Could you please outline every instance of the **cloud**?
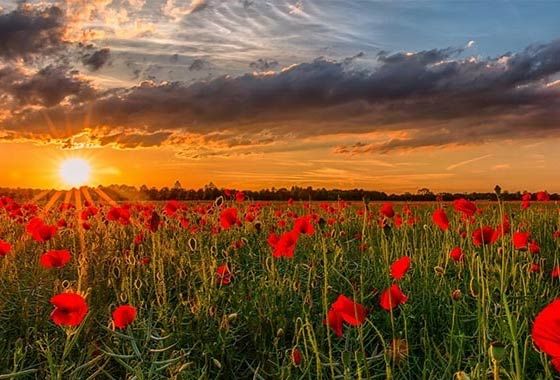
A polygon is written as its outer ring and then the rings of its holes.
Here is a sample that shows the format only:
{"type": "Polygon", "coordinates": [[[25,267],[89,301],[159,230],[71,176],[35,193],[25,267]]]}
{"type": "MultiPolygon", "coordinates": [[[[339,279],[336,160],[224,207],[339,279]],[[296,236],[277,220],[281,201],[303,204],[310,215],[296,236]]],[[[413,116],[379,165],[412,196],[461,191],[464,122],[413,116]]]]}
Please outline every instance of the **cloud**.
{"type": "Polygon", "coordinates": [[[81,79],[77,74],[66,66],[56,66],[50,65],[34,73],[30,73],[21,68],[15,68],[7,66],[0,68],[0,90],[4,93],[3,97],[7,101],[11,100],[17,104],[18,112],[25,112],[25,107],[32,106],[41,106],[48,108],[59,104],[66,99],[70,100],[68,106],[85,100],[94,98],[95,91],[87,81],[81,79]]]}
{"type": "Polygon", "coordinates": [[[92,71],[97,71],[107,63],[110,57],[110,48],[104,48],[99,50],[98,50],[93,53],[89,53],[85,54],[82,58],[82,63],[86,66],[92,71]]]}
{"type": "Polygon", "coordinates": [[[87,104],[78,102],[60,104],[42,101],[45,109],[14,113],[0,125],[6,131],[26,131],[30,134],[45,134],[44,113],[48,114],[55,125],[82,125],[85,114],[91,114],[89,121],[92,128],[101,127],[145,130],[147,134],[171,131],[206,136],[222,131],[247,136],[266,133],[269,139],[282,140],[343,133],[359,135],[374,132],[385,133],[388,139],[374,141],[360,140],[359,144],[338,146],[335,151],[354,154],[483,143],[489,141],[554,136],[560,136],[560,87],[547,85],[553,76],[560,72],[560,39],[549,43],[529,46],[521,52],[485,59],[462,56],[463,49],[448,48],[415,52],[379,53],[377,66],[367,69],[358,69],[344,61],[333,61],[322,58],[294,65],[277,72],[255,73],[204,80],[189,84],[182,82],[146,82],[134,87],[96,94],[96,98],[87,104]]]}
{"type": "Polygon", "coordinates": [[[492,156],[491,154],[488,154],[474,158],[462,161],[451,165],[446,168],[446,170],[453,170],[459,167],[460,167],[483,160],[492,156]]]}
{"type": "Polygon", "coordinates": [[[269,59],[263,59],[261,58],[257,60],[250,63],[249,66],[251,68],[260,71],[269,71],[275,69],[279,65],[278,61],[269,59]]]}
{"type": "Polygon", "coordinates": [[[162,10],[164,14],[176,20],[180,20],[185,16],[199,12],[207,8],[209,4],[207,0],[193,0],[189,3],[186,1],[166,0],[162,7],[162,10]]]}
{"type": "Polygon", "coordinates": [[[51,6],[42,8],[21,2],[16,9],[8,13],[0,14],[0,57],[6,59],[14,59],[19,58],[28,59],[32,58],[36,53],[49,54],[59,50],[65,46],[64,35],[66,30],[64,13],[58,6],[51,6]]]}
{"type": "Polygon", "coordinates": [[[190,71],[200,71],[211,68],[211,66],[210,62],[204,59],[194,59],[187,69],[190,71]]]}

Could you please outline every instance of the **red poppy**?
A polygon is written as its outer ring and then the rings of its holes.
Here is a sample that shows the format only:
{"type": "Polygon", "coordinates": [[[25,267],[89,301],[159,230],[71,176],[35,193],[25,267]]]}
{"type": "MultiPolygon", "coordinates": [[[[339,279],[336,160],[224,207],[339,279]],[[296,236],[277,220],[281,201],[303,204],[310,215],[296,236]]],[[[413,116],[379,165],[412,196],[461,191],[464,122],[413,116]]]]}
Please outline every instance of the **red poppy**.
{"type": "Polygon", "coordinates": [[[295,231],[290,231],[281,235],[278,241],[274,247],[273,253],[273,257],[277,258],[284,257],[288,258],[292,258],[295,252],[298,240],[298,233],[295,231]]]}
{"type": "Polygon", "coordinates": [[[216,276],[218,284],[223,286],[224,285],[229,285],[231,282],[233,277],[229,268],[227,264],[223,264],[219,266],[218,266],[216,270],[216,276]]]}
{"type": "Polygon", "coordinates": [[[455,262],[459,262],[463,261],[464,257],[464,253],[460,247],[454,247],[450,252],[450,256],[455,262]]]}
{"type": "Polygon", "coordinates": [[[560,277],[560,266],[556,265],[558,266],[554,266],[551,272],[551,277],[554,279],[556,279],[560,277]]]}
{"type": "Polygon", "coordinates": [[[533,326],[531,336],[537,348],[552,357],[552,364],[557,371],[560,371],[560,299],[556,299],[543,309],[536,317],[533,326]]]}
{"type": "Polygon", "coordinates": [[[65,266],[71,259],[71,253],[67,250],[51,250],[41,255],[40,260],[40,265],[46,269],[61,268],[65,266]]]}
{"type": "Polygon", "coordinates": [[[432,219],[435,224],[443,231],[444,231],[448,230],[449,226],[449,221],[445,212],[443,208],[439,208],[434,211],[434,212],[432,216],[432,219]]]}
{"type": "Polygon", "coordinates": [[[241,223],[239,219],[238,218],[238,212],[236,208],[227,208],[220,213],[220,226],[224,229],[228,229],[236,225],[240,225],[241,223]]]}
{"type": "Polygon", "coordinates": [[[84,221],[88,220],[92,217],[96,215],[97,215],[98,211],[99,211],[95,206],[91,205],[89,206],[88,206],[83,210],[81,211],[80,216],[81,220],[84,221]]]}
{"type": "Polygon", "coordinates": [[[526,209],[530,207],[531,195],[530,193],[524,193],[522,196],[522,203],[521,205],[522,209],[526,209]]]}
{"type": "Polygon", "coordinates": [[[344,322],[352,326],[358,326],[364,323],[367,313],[367,311],[364,306],[343,295],[339,295],[337,299],[331,306],[328,312],[325,322],[334,332],[338,337],[343,335],[342,327],[344,322]]]}
{"type": "Polygon", "coordinates": [[[393,284],[391,287],[382,292],[380,299],[380,304],[382,308],[388,311],[402,304],[406,303],[408,297],[402,292],[400,288],[397,284],[393,284]]]}
{"type": "Polygon", "coordinates": [[[113,311],[112,315],[112,319],[115,327],[119,329],[125,329],[129,325],[133,323],[136,318],[137,314],[137,310],[134,306],[128,305],[123,305],[118,307],[113,311]]]}
{"type": "Polygon", "coordinates": [[[517,231],[513,234],[512,239],[514,247],[516,250],[525,251],[528,249],[528,244],[530,236],[530,233],[526,232],[517,231]]]}
{"type": "Polygon", "coordinates": [[[311,222],[311,216],[307,215],[309,216],[303,216],[297,219],[296,218],[295,224],[293,230],[296,231],[301,234],[312,235],[314,234],[314,227],[312,223],[311,222]]]}
{"type": "Polygon", "coordinates": [[[504,216],[501,224],[497,227],[495,231],[496,239],[500,238],[510,233],[511,225],[508,216],[504,216]]]}
{"type": "Polygon", "coordinates": [[[294,347],[291,351],[291,356],[292,362],[295,366],[299,366],[301,364],[302,358],[302,354],[300,350],[296,347],[294,347]]]}
{"type": "Polygon", "coordinates": [[[40,242],[44,242],[48,241],[53,238],[56,234],[58,230],[57,225],[48,225],[40,218],[37,217],[30,220],[26,227],[27,232],[31,235],[34,240],[40,242]]]}
{"type": "Polygon", "coordinates": [[[85,300],[81,295],[71,292],[66,293],[61,293],[52,297],[50,301],[54,306],[55,308],[51,314],[51,318],[56,325],[63,326],[78,326],[84,319],[88,312],[88,306],[85,300]]]}
{"type": "Polygon", "coordinates": [[[476,205],[472,202],[466,199],[462,198],[453,201],[453,205],[455,210],[462,213],[466,217],[472,217],[476,213],[477,209],[476,205]]]}
{"type": "Polygon", "coordinates": [[[401,227],[403,223],[403,219],[401,215],[397,214],[396,214],[394,218],[394,223],[395,227],[399,228],[401,227]]]}
{"type": "Polygon", "coordinates": [[[274,249],[278,243],[279,239],[279,237],[274,233],[270,233],[267,239],[267,243],[268,243],[270,247],[274,249]]]}
{"type": "Polygon", "coordinates": [[[546,191],[540,191],[536,193],[536,197],[537,201],[542,202],[547,202],[550,200],[550,196],[548,192],[546,191]]]}
{"type": "Polygon", "coordinates": [[[7,243],[6,241],[0,240],[0,257],[6,256],[7,254],[11,252],[12,248],[11,244],[7,243]]]}
{"type": "Polygon", "coordinates": [[[477,247],[482,247],[480,246],[492,244],[497,240],[497,236],[496,231],[492,227],[487,226],[474,230],[472,236],[473,244],[477,247]]]}
{"type": "Polygon", "coordinates": [[[176,200],[171,200],[166,203],[166,204],[164,208],[164,213],[168,216],[172,216],[176,214],[176,212],[182,208],[182,206],[180,202],[176,200]]]}
{"type": "Polygon", "coordinates": [[[529,272],[533,273],[537,273],[541,271],[541,268],[539,264],[537,263],[532,263],[529,268],[529,272]]]}
{"type": "Polygon", "coordinates": [[[107,216],[107,220],[111,221],[115,221],[118,222],[123,225],[127,225],[130,224],[130,216],[131,218],[130,212],[127,208],[121,207],[112,207],[108,213],[107,216]]]}
{"type": "Polygon", "coordinates": [[[541,250],[539,244],[534,240],[533,240],[529,243],[528,247],[531,254],[539,254],[541,250]]]}
{"type": "Polygon", "coordinates": [[[393,204],[389,202],[385,202],[387,203],[383,203],[380,210],[381,214],[388,218],[393,218],[393,217],[395,214],[393,207],[393,204]]]}
{"type": "Polygon", "coordinates": [[[245,194],[243,192],[239,191],[235,194],[236,202],[242,203],[245,199],[245,194]]]}
{"type": "Polygon", "coordinates": [[[401,280],[410,268],[411,261],[410,257],[406,256],[403,257],[397,260],[392,263],[390,269],[391,277],[396,280],[401,280]]]}

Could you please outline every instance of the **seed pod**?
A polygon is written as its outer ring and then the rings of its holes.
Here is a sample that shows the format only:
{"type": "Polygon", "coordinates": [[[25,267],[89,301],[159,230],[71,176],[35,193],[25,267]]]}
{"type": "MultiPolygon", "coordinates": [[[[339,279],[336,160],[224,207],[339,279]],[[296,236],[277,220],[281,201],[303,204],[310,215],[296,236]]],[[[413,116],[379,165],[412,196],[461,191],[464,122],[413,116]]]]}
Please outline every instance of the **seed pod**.
{"type": "Polygon", "coordinates": [[[197,240],[193,237],[191,237],[188,241],[188,245],[192,252],[196,251],[197,247],[197,240]]]}
{"type": "Polygon", "coordinates": [[[224,201],[224,200],[223,196],[219,196],[218,199],[217,197],[214,203],[215,207],[219,208],[223,205],[224,201]]]}

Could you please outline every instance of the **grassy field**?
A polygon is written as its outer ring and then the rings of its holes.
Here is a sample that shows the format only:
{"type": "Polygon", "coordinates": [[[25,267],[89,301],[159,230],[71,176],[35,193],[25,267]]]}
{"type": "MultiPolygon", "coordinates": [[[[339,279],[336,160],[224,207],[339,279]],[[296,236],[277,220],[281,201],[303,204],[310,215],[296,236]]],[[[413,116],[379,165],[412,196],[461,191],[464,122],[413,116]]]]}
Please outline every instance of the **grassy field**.
{"type": "Polygon", "coordinates": [[[559,281],[552,273],[558,262],[559,211],[553,202],[534,202],[524,210],[519,203],[480,203],[473,216],[449,204],[392,205],[396,214],[392,216],[388,205],[296,202],[267,204],[229,199],[212,204],[190,203],[80,206],[76,209],[52,205],[49,210],[14,204],[4,198],[0,212],[0,240],[6,244],[0,259],[0,379],[12,378],[69,379],[199,379],[232,378],[357,379],[550,379],[556,375],[549,356],[536,349],[530,334],[536,315],[558,295],[559,281]],[[87,302],[87,311],[74,327],[57,322],[51,297],[64,292],[78,292],[87,302]],[[111,313],[120,305],[132,305],[138,314],[122,328],[116,327],[111,313]],[[540,249],[514,247],[512,236],[515,231],[528,231],[540,249]],[[407,297],[382,308],[383,291],[396,284],[407,297]],[[40,258],[50,250],[68,250],[71,256],[67,264],[40,258]],[[495,233],[478,247],[472,232],[488,225],[495,233]],[[442,207],[450,223],[446,230],[432,220],[435,209],[442,207]],[[336,301],[341,294],[360,305],[339,312],[336,301]],[[403,257],[410,257],[410,269],[394,267],[391,275],[391,264],[403,257]],[[449,254],[457,246],[464,252],[462,258],[449,254]],[[342,324],[342,336],[336,333],[342,324]]]}

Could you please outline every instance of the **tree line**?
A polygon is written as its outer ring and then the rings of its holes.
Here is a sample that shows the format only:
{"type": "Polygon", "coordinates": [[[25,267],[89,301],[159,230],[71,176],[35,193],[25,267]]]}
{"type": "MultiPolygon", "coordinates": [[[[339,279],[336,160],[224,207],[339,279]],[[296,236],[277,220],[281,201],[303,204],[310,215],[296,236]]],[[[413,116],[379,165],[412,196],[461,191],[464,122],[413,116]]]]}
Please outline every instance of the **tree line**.
{"type": "MultiPolygon", "coordinates": [[[[502,200],[509,201],[520,200],[524,192],[518,191],[514,192],[502,191],[500,187],[496,186],[493,191],[460,193],[445,192],[435,193],[426,188],[419,189],[416,193],[407,192],[398,194],[374,190],[356,189],[333,189],[293,186],[289,188],[269,188],[258,190],[240,190],[219,188],[211,183],[199,189],[185,189],[177,182],[175,186],[158,188],[144,185],[139,188],[127,185],[121,185],[99,186],[99,188],[109,195],[114,201],[156,201],[177,200],[181,201],[212,200],[227,194],[232,198],[237,191],[243,191],[246,199],[261,201],[286,201],[290,199],[297,201],[335,201],[339,200],[354,201],[434,201],[438,200],[449,201],[462,197],[472,200],[497,200],[497,193],[502,200]]],[[[22,202],[28,201],[44,191],[39,189],[18,189],[0,188],[0,196],[7,196],[22,202]]],[[[549,198],[554,201],[560,199],[560,194],[552,193],[549,198]]]]}

